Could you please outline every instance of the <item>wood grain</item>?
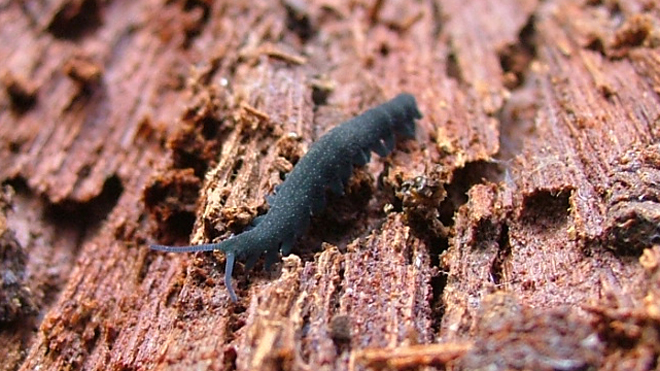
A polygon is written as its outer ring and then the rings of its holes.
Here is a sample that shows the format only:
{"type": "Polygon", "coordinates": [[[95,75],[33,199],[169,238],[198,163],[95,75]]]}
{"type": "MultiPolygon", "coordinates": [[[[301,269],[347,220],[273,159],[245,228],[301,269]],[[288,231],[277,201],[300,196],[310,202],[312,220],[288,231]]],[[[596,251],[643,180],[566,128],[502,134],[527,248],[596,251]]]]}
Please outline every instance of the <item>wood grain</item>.
{"type": "Polygon", "coordinates": [[[125,1],[61,0],[49,2],[0,0],[0,173],[0,270],[0,370],[121,369],[339,370],[432,368],[439,369],[654,369],[658,358],[658,280],[660,87],[659,39],[660,9],[653,1],[488,0],[356,1],[125,1]],[[392,155],[356,171],[344,197],[333,197],[327,210],[314,218],[310,231],[273,272],[236,270],[234,276],[241,302],[232,305],[222,284],[223,254],[164,254],[147,250],[148,243],[183,244],[220,240],[240,231],[267,208],[265,199],[318,137],[331,127],[404,91],[415,94],[424,118],[418,122],[417,141],[402,143],[392,155]]]}

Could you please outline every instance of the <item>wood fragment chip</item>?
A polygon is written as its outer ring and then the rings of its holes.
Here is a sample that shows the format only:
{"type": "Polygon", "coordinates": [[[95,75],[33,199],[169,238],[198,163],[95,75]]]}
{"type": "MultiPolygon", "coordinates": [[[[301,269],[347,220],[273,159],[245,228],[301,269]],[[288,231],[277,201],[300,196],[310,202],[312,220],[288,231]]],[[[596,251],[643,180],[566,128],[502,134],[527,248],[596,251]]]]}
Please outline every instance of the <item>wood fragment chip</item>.
{"type": "Polygon", "coordinates": [[[269,57],[281,60],[290,63],[297,65],[303,65],[307,63],[307,59],[304,57],[288,53],[271,45],[268,45],[261,48],[261,53],[266,55],[269,57]]]}
{"type": "Polygon", "coordinates": [[[265,121],[266,121],[270,120],[270,116],[266,113],[256,108],[245,102],[241,102],[241,107],[247,112],[265,121]]]}
{"type": "Polygon", "coordinates": [[[421,11],[414,14],[409,15],[400,19],[392,20],[387,20],[383,22],[390,27],[400,32],[404,32],[408,30],[419,21],[420,21],[425,14],[421,11]]]}
{"type": "Polygon", "coordinates": [[[448,363],[461,357],[469,351],[472,347],[472,342],[454,342],[447,343],[424,345],[418,345],[396,348],[388,348],[366,349],[361,350],[356,353],[356,360],[365,366],[377,369],[399,370],[422,366],[431,366],[440,367],[444,366],[448,363]]]}
{"type": "Polygon", "coordinates": [[[102,73],[102,67],[88,56],[74,56],[65,63],[63,67],[63,72],[73,80],[81,84],[92,84],[97,82],[100,80],[102,73]]]}

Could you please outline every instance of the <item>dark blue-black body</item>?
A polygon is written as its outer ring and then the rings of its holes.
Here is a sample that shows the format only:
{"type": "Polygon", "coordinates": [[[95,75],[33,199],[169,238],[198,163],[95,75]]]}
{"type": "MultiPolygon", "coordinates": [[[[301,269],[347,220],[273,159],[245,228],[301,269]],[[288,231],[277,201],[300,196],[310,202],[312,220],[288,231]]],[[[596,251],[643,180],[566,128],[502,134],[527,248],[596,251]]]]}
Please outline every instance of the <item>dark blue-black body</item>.
{"type": "Polygon", "coordinates": [[[306,155],[300,160],[282,184],[276,188],[276,193],[266,198],[271,208],[267,213],[254,219],[251,229],[218,243],[179,247],[158,245],[151,245],[152,249],[170,252],[186,252],[220,250],[226,253],[225,284],[233,301],[238,301],[230,281],[236,257],[247,260],[246,267],[251,268],[262,253],[266,253],[266,268],[270,267],[277,259],[280,251],[284,255],[288,255],[296,239],[305,232],[309,224],[311,215],[316,214],[325,207],[327,189],[336,194],[341,194],[351,175],[354,165],[363,166],[370,160],[370,154],[372,150],[380,156],[387,156],[395,147],[395,135],[404,138],[415,138],[415,119],[422,118],[413,95],[402,93],[393,99],[335,127],[313,144],[306,155]]]}

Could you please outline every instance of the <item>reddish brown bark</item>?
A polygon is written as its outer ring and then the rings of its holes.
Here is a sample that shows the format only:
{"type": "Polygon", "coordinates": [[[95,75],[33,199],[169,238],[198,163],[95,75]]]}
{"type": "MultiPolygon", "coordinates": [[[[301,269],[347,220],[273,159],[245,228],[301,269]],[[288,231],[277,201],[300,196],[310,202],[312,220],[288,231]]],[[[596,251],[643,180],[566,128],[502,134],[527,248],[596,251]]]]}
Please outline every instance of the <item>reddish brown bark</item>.
{"type": "Polygon", "coordinates": [[[0,199],[0,356],[2,369],[339,369],[432,367],[471,370],[495,364],[502,369],[654,369],[660,354],[659,210],[660,190],[658,23],[660,8],[652,1],[452,1],[258,1],[252,2],[59,0],[51,2],[2,2],[0,8],[0,180],[4,185],[0,199]],[[391,156],[356,170],[345,196],[333,198],[327,211],[315,217],[309,232],[273,272],[236,268],[234,277],[241,302],[232,304],[222,282],[224,257],[219,253],[165,254],[148,250],[148,243],[183,244],[225,239],[268,209],[264,199],[316,139],[329,128],[403,91],[415,94],[424,118],[418,122],[417,141],[401,143],[391,156]]]}

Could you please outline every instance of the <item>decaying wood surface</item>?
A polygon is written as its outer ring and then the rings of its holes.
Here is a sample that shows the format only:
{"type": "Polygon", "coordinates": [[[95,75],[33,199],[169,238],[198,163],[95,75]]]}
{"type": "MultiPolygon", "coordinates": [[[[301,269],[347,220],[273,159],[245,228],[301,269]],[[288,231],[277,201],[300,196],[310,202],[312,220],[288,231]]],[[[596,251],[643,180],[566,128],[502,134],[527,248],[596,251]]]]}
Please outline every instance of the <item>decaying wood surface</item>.
{"type": "Polygon", "coordinates": [[[49,2],[0,0],[0,267],[0,370],[116,369],[311,370],[412,369],[657,370],[660,357],[660,117],[660,4],[650,0],[421,0],[139,1],[56,0],[49,2]],[[221,240],[244,229],[255,216],[268,210],[265,199],[315,140],[329,128],[403,91],[415,94],[424,118],[418,122],[417,141],[401,142],[392,155],[356,170],[345,196],[332,198],[328,210],[315,217],[309,232],[273,272],[235,268],[234,279],[241,302],[232,304],[222,282],[224,257],[219,253],[165,254],[148,250],[148,243],[182,244],[221,240]]]}

